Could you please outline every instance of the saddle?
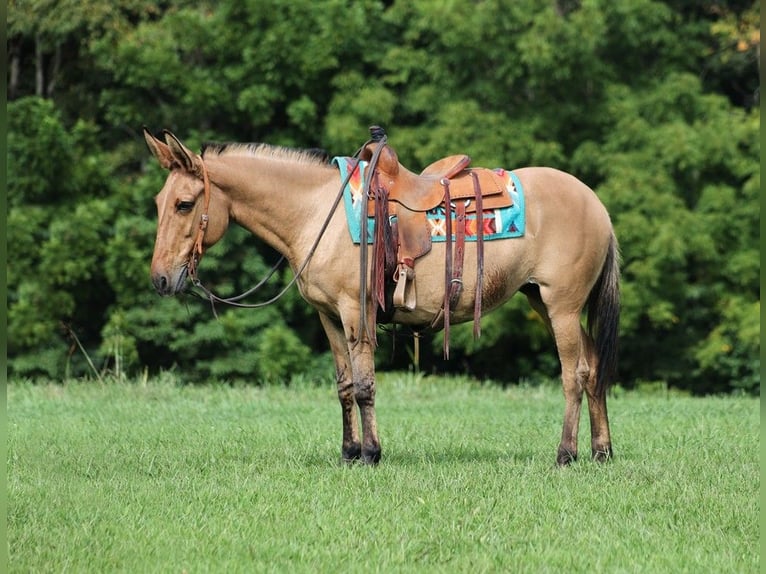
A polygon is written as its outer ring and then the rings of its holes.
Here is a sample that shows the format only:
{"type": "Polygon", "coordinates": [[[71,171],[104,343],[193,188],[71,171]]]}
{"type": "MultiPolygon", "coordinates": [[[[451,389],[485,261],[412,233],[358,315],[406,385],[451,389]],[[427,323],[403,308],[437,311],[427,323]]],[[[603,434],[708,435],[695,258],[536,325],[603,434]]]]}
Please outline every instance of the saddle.
{"type": "Polygon", "coordinates": [[[512,201],[500,176],[487,168],[471,168],[469,155],[452,155],[432,163],[419,174],[415,174],[401,164],[395,151],[389,146],[383,129],[373,125],[370,129],[372,138],[361,150],[359,159],[369,162],[369,175],[365,184],[368,201],[367,211],[361,216],[366,224],[366,215],[375,219],[371,277],[374,311],[393,314],[394,309],[414,310],[417,305],[415,282],[415,261],[429,252],[432,246],[427,213],[441,206],[445,214],[446,253],[445,268],[445,296],[442,308],[429,327],[437,330],[442,319],[445,332],[445,357],[448,357],[448,341],[450,310],[457,302],[462,292],[462,277],[467,213],[476,213],[477,253],[477,293],[474,310],[474,336],[480,335],[481,295],[483,267],[483,211],[511,207],[512,201]],[[385,279],[393,275],[395,285],[391,302],[386,300],[385,279]],[[455,216],[454,244],[455,252],[453,258],[453,212],[455,216]]]}

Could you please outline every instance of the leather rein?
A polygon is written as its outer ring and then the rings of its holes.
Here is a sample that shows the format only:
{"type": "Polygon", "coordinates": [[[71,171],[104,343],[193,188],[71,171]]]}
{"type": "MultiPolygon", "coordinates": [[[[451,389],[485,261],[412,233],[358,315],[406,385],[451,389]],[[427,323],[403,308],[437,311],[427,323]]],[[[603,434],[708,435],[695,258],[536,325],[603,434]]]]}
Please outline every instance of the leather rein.
{"type": "MultiPolygon", "coordinates": [[[[209,209],[211,197],[211,189],[209,175],[202,156],[197,155],[201,169],[201,177],[203,182],[204,198],[203,212],[201,216],[199,226],[187,266],[189,277],[193,285],[204,293],[201,297],[207,299],[211,304],[213,314],[217,317],[215,306],[216,303],[243,308],[259,308],[267,306],[276,302],[296,283],[312,258],[343,196],[344,191],[350,180],[359,167],[358,160],[341,183],[339,191],[317,236],[305,259],[293,277],[283,289],[273,297],[265,301],[257,303],[245,303],[239,302],[265,285],[286,259],[283,254],[263,279],[250,289],[238,295],[230,297],[220,297],[214,293],[202,283],[198,276],[198,266],[204,251],[203,243],[209,220],[209,209]]],[[[352,157],[357,158],[368,142],[367,141],[352,157]]]]}

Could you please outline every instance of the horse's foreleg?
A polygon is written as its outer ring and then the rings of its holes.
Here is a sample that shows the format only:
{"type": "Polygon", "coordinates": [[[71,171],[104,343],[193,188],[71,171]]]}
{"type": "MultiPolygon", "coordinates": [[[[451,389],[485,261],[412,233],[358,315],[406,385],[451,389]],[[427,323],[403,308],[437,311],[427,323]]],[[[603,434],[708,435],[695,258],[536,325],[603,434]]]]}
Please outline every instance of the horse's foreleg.
{"type": "Polygon", "coordinates": [[[342,462],[351,462],[360,458],[362,451],[358,425],[356,406],[355,402],[351,363],[345,336],[342,326],[320,312],[320,319],[327,335],[335,363],[337,391],[341,407],[343,432],[342,447],[342,462]]]}
{"type": "Polygon", "coordinates": [[[381,450],[377,427],[375,407],[375,378],[373,349],[370,342],[366,338],[356,341],[350,340],[354,395],[360,412],[362,425],[362,437],[361,460],[368,464],[377,464],[381,457],[381,450]]]}

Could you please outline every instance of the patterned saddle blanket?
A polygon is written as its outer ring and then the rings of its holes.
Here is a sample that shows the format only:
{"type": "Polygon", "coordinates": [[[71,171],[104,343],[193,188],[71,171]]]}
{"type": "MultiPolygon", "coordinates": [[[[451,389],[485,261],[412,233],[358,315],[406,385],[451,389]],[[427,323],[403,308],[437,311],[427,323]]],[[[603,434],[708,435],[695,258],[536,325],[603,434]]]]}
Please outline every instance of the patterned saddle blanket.
{"type": "MultiPolygon", "coordinates": [[[[496,173],[503,178],[507,192],[513,201],[510,207],[483,211],[483,240],[487,241],[520,237],[524,235],[525,227],[525,210],[523,186],[514,172],[496,168],[496,173]]],[[[368,162],[360,161],[359,168],[353,174],[344,191],[344,204],[349,231],[353,242],[359,244],[361,240],[360,218],[362,208],[367,209],[367,202],[363,195],[363,188],[368,162]]],[[[433,242],[446,242],[446,220],[444,207],[438,207],[426,212],[426,217],[433,242]]],[[[341,180],[344,180],[356,164],[357,160],[349,157],[336,157],[331,161],[339,168],[341,180]]],[[[467,214],[466,219],[465,241],[477,241],[476,214],[467,214]]],[[[367,243],[372,244],[374,237],[374,217],[368,217],[367,234],[367,243]]],[[[453,220],[456,215],[453,210],[453,220]]]]}

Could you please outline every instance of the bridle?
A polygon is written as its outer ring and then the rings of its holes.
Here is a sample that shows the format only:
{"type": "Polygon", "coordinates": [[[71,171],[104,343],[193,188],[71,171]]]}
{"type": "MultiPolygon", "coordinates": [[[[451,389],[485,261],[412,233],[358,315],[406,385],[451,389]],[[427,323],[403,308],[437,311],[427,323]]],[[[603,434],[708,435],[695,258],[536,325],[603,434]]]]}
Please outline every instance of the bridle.
{"type": "Polygon", "coordinates": [[[203,212],[200,219],[199,226],[187,266],[189,275],[193,282],[197,282],[197,269],[203,253],[203,241],[208,226],[209,218],[209,210],[211,195],[211,190],[209,176],[207,169],[201,155],[197,155],[198,166],[201,166],[201,174],[203,182],[204,203],[203,212]]]}
{"type": "MultiPolygon", "coordinates": [[[[241,300],[251,295],[264,286],[285,260],[283,254],[262,280],[252,288],[238,295],[226,298],[218,296],[208,288],[204,286],[198,276],[198,266],[204,251],[203,243],[209,220],[209,209],[211,198],[211,187],[208,171],[202,156],[197,154],[198,164],[200,168],[204,194],[203,209],[196,237],[187,264],[188,275],[193,285],[203,293],[201,297],[210,301],[213,314],[217,316],[215,307],[216,303],[243,308],[259,308],[267,306],[276,302],[296,283],[312,258],[343,196],[344,191],[350,180],[359,167],[358,157],[369,142],[368,140],[352,157],[357,160],[343,181],[319,232],[305,259],[293,277],[283,289],[273,297],[265,301],[257,303],[242,303],[241,300]]],[[[361,251],[366,253],[365,248],[361,251]]]]}

